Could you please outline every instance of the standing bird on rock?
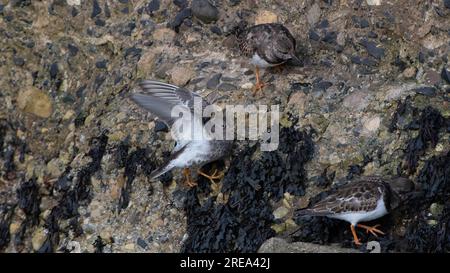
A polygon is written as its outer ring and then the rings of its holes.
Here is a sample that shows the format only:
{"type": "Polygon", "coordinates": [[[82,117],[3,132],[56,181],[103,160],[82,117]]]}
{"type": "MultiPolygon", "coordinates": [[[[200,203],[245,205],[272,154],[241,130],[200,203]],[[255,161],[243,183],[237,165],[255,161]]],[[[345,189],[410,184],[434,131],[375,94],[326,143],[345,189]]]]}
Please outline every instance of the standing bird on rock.
{"type": "MultiPolygon", "coordinates": [[[[150,179],[154,179],[175,168],[184,168],[183,173],[186,179],[186,184],[191,187],[196,185],[191,176],[190,167],[198,167],[198,174],[208,178],[212,183],[216,179],[221,179],[224,174],[218,174],[216,169],[212,175],[208,175],[201,171],[201,167],[209,163],[221,159],[230,153],[232,145],[232,141],[226,140],[217,140],[203,127],[202,117],[196,117],[194,114],[194,99],[201,100],[201,96],[195,93],[171,84],[156,81],[144,80],[138,84],[138,88],[131,95],[131,100],[141,107],[157,116],[170,127],[180,124],[177,120],[183,117],[171,117],[173,107],[179,107],[191,113],[191,125],[194,130],[184,130],[180,133],[176,130],[174,136],[176,144],[170,157],[165,163],[150,174],[150,179]]],[[[203,99],[200,107],[205,107],[203,99]]]]}
{"type": "Polygon", "coordinates": [[[324,216],[349,222],[355,245],[361,245],[356,233],[355,227],[362,228],[376,236],[384,233],[378,229],[379,225],[369,226],[359,224],[359,222],[370,221],[381,217],[387,214],[405,200],[406,194],[411,193],[414,189],[414,183],[408,179],[402,177],[387,179],[375,176],[370,176],[366,177],[361,177],[352,182],[337,189],[338,190],[312,206],[312,207],[297,211],[297,216],[324,216]]]}
{"type": "Polygon", "coordinates": [[[298,62],[301,62],[295,54],[296,42],[293,36],[286,27],[281,24],[275,23],[270,23],[266,24],[259,24],[246,29],[237,34],[237,37],[240,51],[245,56],[251,59],[251,64],[255,65],[256,83],[254,87],[254,96],[257,91],[261,91],[265,84],[261,82],[259,71],[259,68],[265,68],[278,66],[292,59],[298,62]]]}

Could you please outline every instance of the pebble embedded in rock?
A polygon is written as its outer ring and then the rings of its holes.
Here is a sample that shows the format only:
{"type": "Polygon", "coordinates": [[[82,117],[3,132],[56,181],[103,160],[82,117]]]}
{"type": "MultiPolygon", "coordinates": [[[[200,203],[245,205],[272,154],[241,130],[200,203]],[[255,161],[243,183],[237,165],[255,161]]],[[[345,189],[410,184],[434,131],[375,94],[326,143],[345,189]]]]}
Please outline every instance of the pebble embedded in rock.
{"type": "Polygon", "coordinates": [[[320,39],[320,37],[318,33],[313,30],[310,30],[309,33],[309,39],[316,41],[319,41],[320,39]]]}
{"type": "Polygon", "coordinates": [[[137,245],[144,249],[147,249],[148,244],[140,237],[137,239],[137,245]]]}
{"type": "Polygon", "coordinates": [[[76,46],[72,44],[68,44],[68,47],[70,56],[74,57],[75,56],[77,55],[79,51],[78,47],[76,47],[76,46]]]}
{"type": "Polygon", "coordinates": [[[186,7],[187,7],[188,3],[187,4],[187,0],[173,0],[173,3],[177,6],[182,9],[186,7]]]}
{"type": "Polygon", "coordinates": [[[94,18],[99,15],[102,11],[102,10],[97,0],[93,0],[93,5],[92,9],[91,18],[94,18]]]}
{"type": "Polygon", "coordinates": [[[382,4],[382,0],[366,0],[367,4],[370,5],[374,5],[378,6],[382,4]]]}
{"type": "Polygon", "coordinates": [[[211,26],[210,29],[210,31],[218,35],[222,35],[222,31],[221,31],[220,27],[213,25],[215,26],[211,26]]]}
{"type": "Polygon", "coordinates": [[[183,23],[185,19],[190,18],[192,14],[191,9],[187,8],[181,10],[169,24],[171,28],[176,30],[177,32],[179,27],[182,23],[183,23]]]}
{"type": "Polygon", "coordinates": [[[255,18],[255,25],[269,23],[274,23],[278,22],[278,16],[274,12],[267,10],[263,10],[259,11],[255,18]]]}
{"type": "Polygon", "coordinates": [[[237,87],[235,85],[228,83],[222,83],[218,86],[218,90],[221,91],[232,91],[237,90],[237,87]]]}
{"type": "Polygon", "coordinates": [[[49,71],[51,79],[55,79],[59,71],[58,64],[56,63],[52,63],[50,67],[50,71],[49,71]]]}
{"type": "Polygon", "coordinates": [[[415,92],[422,95],[429,96],[433,96],[435,95],[437,90],[436,89],[435,87],[422,87],[414,89],[415,92]]]}
{"type": "Polygon", "coordinates": [[[314,26],[319,20],[321,15],[321,11],[319,5],[316,3],[315,2],[307,12],[307,20],[310,26],[314,26]]]}
{"type": "Polygon", "coordinates": [[[374,132],[378,130],[380,126],[381,122],[381,118],[379,116],[375,116],[375,117],[367,119],[364,123],[364,128],[369,132],[374,132]]]}
{"type": "Polygon", "coordinates": [[[154,12],[159,10],[160,6],[160,1],[158,0],[151,0],[151,2],[147,5],[145,9],[148,14],[153,14],[154,12]]]}
{"type": "Polygon", "coordinates": [[[286,207],[282,206],[278,208],[273,212],[273,214],[275,219],[280,219],[286,216],[289,212],[289,211],[286,207]]]}
{"type": "Polygon", "coordinates": [[[14,64],[18,66],[23,66],[25,64],[25,60],[23,58],[19,57],[14,57],[13,60],[14,64]]]}
{"type": "Polygon", "coordinates": [[[443,68],[441,74],[442,79],[444,79],[449,85],[450,83],[450,71],[448,70],[444,67],[443,68]]]}
{"type": "Polygon", "coordinates": [[[443,0],[444,4],[444,6],[448,9],[450,9],[450,0],[443,0]]]}
{"type": "Polygon", "coordinates": [[[106,60],[102,60],[97,62],[95,63],[97,64],[95,64],[97,68],[102,69],[106,69],[107,67],[107,65],[108,61],[106,60]]]}
{"type": "Polygon", "coordinates": [[[183,86],[187,84],[194,76],[195,75],[193,69],[183,66],[176,66],[171,69],[172,70],[167,71],[167,74],[170,75],[172,83],[178,86],[183,86]]]}
{"type": "Polygon", "coordinates": [[[106,23],[103,19],[97,18],[95,21],[95,25],[100,26],[102,27],[106,25],[106,23]]]}
{"type": "Polygon", "coordinates": [[[153,38],[157,41],[165,42],[165,43],[173,41],[174,37],[175,39],[176,34],[172,29],[168,28],[158,28],[160,29],[156,29],[153,33],[153,38]]]}
{"type": "Polygon", "coordinates": [[[214,75],[208,80],[206,87],[209,89],[214,89],[219,85],[222,75],[223,74],[219,73],[214,75]]]}
{"type": "Polygon", "coordinates": [[[52,113],[52,103],[49,96],[35,87],[30,87],[22,92],[20,92],[17,98],[18,107],[22,110],[26,112],[31,113],[37,116],[44,118],[48,118],[52,113]]]}
{"type": "Polygon", "coordinates": [[[360,42],[366,49],[369,54],[374,57],[378,59],[380,59],[384,57],[385,53],[385,49],[381,47],[378,46],[376,42],[370,41],[366,39],[362,39],[360,42]]]}
{"type": "Polygon", "coordinates": [[[46,230],[43,228],[38,228],[33,234],[31,241],[32,245],[34,251],[38,251],[44,243],[46,241],[47,237],[46,230]]]}
{"type": "Polygon", "coordinates": [[[219,19],[219,12],[218,10],[210,1],[206,0],[193,0],[191,5],[192,13],[194,16],[203,22],[208,24],[209,23],[216,21],[219,19]]]}

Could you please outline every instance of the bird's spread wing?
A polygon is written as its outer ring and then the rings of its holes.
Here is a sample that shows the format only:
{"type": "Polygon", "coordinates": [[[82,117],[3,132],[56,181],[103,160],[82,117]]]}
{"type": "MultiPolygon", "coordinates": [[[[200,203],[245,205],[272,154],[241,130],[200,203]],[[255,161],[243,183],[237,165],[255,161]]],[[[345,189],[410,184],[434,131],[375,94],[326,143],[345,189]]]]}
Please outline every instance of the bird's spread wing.
{"type": "Polygon", "coordinates": [[[161,82],[148,80],[144,80],[139,83],[135,92],[131,94],[131,100],[143,108],[157,116],[168,125],[171,127],[175,120],[171,115],[172,110],[174,106],[186,107],[186,110],[193,111],[194,103],[194,98],[202,99],[199,95],[177,86],[161,82]]]}

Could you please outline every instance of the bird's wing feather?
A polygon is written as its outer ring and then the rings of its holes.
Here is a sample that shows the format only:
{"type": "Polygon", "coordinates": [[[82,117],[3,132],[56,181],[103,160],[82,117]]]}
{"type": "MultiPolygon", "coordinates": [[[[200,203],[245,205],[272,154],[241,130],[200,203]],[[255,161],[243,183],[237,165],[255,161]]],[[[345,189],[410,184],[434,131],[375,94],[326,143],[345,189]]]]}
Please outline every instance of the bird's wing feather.
{"type": "Polygon", "coordinates": [[[169,84],[156,81],[144,80],[139,83],[135,93],[131,94],[131,99],[137,104],[148,111],[154,114],[170,126],[176,121],[171,116],[171,112],[174,106],[186,107],[189,111],[193,112],[194,99],[197,98],[202,99],[199,95],[194,92],[192,92],[174,85],[169,84]]]}

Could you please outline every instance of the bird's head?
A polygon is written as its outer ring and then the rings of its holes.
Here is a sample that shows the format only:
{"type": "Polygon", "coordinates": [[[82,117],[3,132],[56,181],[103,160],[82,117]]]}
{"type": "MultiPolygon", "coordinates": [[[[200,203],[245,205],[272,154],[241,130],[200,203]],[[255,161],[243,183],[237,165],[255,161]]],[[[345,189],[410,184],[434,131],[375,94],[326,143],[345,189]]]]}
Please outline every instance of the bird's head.
{"type": "Polygon", "coordinates": [[[295,42],[287,37],[283,36],[277,37],[278,38],[274,40],[274,52],[277,57],[286,61],[290,60],[294,60],[296,62],[301,62],[299,58],[296,55],[296,53],[295,42]]]}
{"type": "Polygon", "coordinates": [[[409,193],[415,190],[415,184],[410,180],[406,178],[402,177],[398,177],[396,178],[395,178],[389,183],[392,190],[396,192],[397,194],[401,195],[409,193]]]}

